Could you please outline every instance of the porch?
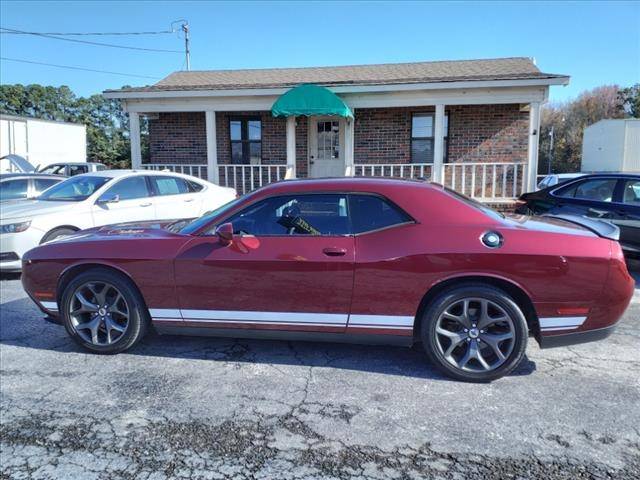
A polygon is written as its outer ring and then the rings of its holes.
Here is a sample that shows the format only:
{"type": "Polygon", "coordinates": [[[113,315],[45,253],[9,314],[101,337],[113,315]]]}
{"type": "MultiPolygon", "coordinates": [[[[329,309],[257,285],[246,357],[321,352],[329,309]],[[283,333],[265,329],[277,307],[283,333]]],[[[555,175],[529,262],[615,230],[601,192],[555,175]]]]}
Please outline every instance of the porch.
{"type": "Polygon", "coordinates": [[[120,99],[130,118],[131,154],[133,168],[164,169],[196,175],[222,185],[233,187],[241,194],[282,179],[336,176],[360,176],[421,178],[437,182],[482,201],[504,203],[536,187],[540,107],[547,99],[550,85],[567,85],[568,76],[541,72],[530,57],[498,59],[310,68],[175,72],[153,86],[107,91],[105,97],[120,99]],[[150,158],[141,161],[140,118],[148,118],[150,158]],[[319,109],[318,97],[326,101],[319,109]],[[297,102],[282,101],[297,98],[297,102]]]}

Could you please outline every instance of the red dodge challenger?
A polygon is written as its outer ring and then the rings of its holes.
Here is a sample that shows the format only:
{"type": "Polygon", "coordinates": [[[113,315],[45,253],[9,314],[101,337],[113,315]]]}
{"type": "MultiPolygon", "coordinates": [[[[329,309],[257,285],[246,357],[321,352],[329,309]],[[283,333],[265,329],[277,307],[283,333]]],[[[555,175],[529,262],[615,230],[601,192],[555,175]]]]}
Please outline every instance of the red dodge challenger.
{"type": "Polygon", "coordinates": [[[411,345],[421,341],[431,362],[453,378],[470,381],[489,381],[510,373],[522,360],[530,333],[543,348],[605,339],[628,306],[634,287],[617,240],[617,227],[602,221],[577,217],[506,217],[441,186],[420,181],[354,178],[285,181],[266,186],[196,220],[169,225],[118,225],[92,229],[34,248],[23,257],[23,285],[30,296],[46,314],[59,318],[75,341],[92,352],[117,353],[133,347],[152,325],[159,333],[317,340],[411,345]]]}

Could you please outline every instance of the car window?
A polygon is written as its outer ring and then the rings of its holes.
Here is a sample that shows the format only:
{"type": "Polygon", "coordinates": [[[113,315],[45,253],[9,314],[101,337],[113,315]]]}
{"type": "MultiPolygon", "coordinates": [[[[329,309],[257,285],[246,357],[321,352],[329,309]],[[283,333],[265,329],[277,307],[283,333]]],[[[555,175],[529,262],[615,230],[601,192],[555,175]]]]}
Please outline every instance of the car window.
{"type": "Polygon", "coordinates": [[[201,191],[204,187],[203,185],[194,181],[191,181],[187,180],[187,184],[188,186],[189,192],[197,192],[201,191]]]}
{"type": "Polygon", "coordinates": [[[17,179],[15,180],[11,180],[0,183],[0,200],[8,200],[26,198],[27,194],[28,186],[28,179],[17,179]]]}
{"type": "Polygon", "coordinates": [[[95,165],[95,170],[97,171],[101,171],[106,170],[106,166],[103,164],[99,164],[95,165]]]}
{"type": "Polygon", "coordinates": [[[151,180],[154,186],[155,193],[160,196],[182,194],[190,192],[186,181],[182,178],[165,176],[151,176],[151,180]]]}
{"type": "Polygon", "coordinates": [[[613,195],[617,181],[615,178],[598,179],[592,179],[576,183],[558,191],[557,195],[564,198],[572,198],[604,202],[611,202],[613,199],[613,195]]]}
{"type": "Polygon", "coordinates": [[[624,182],[623,191],[623,203],[627,204],[640,205],[640,179],[633,180],[628,180],[624,182]]]}
{"type": "Polygon", "coordinates": [[[87,173],[88,171],[88,166],[86,165],[70,165],[69,168],[69,176],[72,176],[80,174],[87,173]]]}
{"type": "Polygon", "coordinates": [[[372,195],[359,195],[355,194],[350,196],[350,209],[353,232],[356,234],[380,229],[412,221],[411,217],[397,207],[386,200],[380,197],[372,195]]]}
{"type": "Polygon", "coordinates": [[[111,177],[95,176],[75,176],[67,179],[51,187],[38,197],[38,200],[53,201],[81,201],[86,199],[112,179],[111,177]]]}
{"type": "Polygon", "coordinates": [[[63,175],[65,174],[65,166],[63,165],[51,165],[41,170],[40,169],[40,173],[63,175]]]}
{"type": "Polygon", "coordinates": [[[227,221],[232,222],[235,234],[246,234],[258,236],[281,235],[307,235],[316,236],[327,235],[332,236],[349,234],[349,225],[347,201],[346,195],[340,194],[311,194],[274,197],[263,200],[238,213],[227,221]]]}
{"type": "Polygon", "coordinates": [[[120,201],[129,200],[151,196],[144,176],[134,176],[119,181],[105,192],[110,195],[118,195],[120,201]]]}
{"type": "Polygon", "coordinates": [[[34,179],[34,184],[36,193],[38,193],[38,194],[42,192],[53,185],[54,185],[60,182],[61,180],[51,178],[53,179],[34,179]]]}

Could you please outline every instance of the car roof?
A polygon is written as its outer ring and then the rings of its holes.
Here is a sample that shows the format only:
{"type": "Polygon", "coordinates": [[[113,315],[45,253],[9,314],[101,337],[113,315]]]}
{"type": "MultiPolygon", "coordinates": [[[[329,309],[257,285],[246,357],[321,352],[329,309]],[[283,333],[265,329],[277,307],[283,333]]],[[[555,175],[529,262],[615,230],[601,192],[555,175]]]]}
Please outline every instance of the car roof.
{"type": "Polygon", "coordinates": [[[585,174],[579,178],[583,179],[587,179],[591,177],[597,177],[618,178],[620,177],[625,178],[640,178],[640,173],[623,173],[607,172],[599,173],[596,172],[592,173],[585,174]]]}
{"type": "Polygon", "coordinates": [[[36,173],[26,172],[24,173],[8,173],[0,174],[0,180],[4,180],[12,178],[50,178],[63,180],[69,177],[63,175],[59,175],[42,173],[36,173]]]}
{"type": "Polygon", "coordinates": [[[269,194],[279,192],[308,191],[320,191],[324,190],[337,191],[353,191],[374,192],[381,190],[392,189],[396,187],[405,188],[410,187],[443,189],[441,185],[422,180],[384,177],[330,177],[326,178],[298,179],[285,180],[278,182],[272,183],[261,188],[260,191],[269,194]]]}
{"type": "Polygon", "coordinates": [[[187,175],[170,171],[161,171],[142,169],[138,170],[128,169],[116,169],[114,170],[106,170],[84,173],[80,175],[76,175],[75,177],[98,177],[119,178],[127,176],[141,175],[158,176],[175,176],[188,179],[194,179],[205,183],[205,180],[187,175]]]}

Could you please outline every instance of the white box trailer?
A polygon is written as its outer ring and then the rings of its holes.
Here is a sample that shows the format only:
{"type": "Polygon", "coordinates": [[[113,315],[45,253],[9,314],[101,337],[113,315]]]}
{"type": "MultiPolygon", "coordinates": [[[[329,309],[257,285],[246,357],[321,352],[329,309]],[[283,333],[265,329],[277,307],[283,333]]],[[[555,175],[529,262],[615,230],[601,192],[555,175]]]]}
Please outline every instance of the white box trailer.
{"type": "MultiPolygon", "coordinates": [[[[86,162],[86,129],[85,125],[75,123],[52,121],[1,114],[0,119],[0,157],[12,154],[18,155],[28,160],[34,167],[47,165],[60,162],[86,162]]],[[[9,167],[2,162],[0,166],[0,172],[9,167]]]]}
{"type": "Polygon", "coordinates": [[[640,172],[640,119],[606,119],[589,126],[584,131],[582,150],[581,172],[640,172]]]}

